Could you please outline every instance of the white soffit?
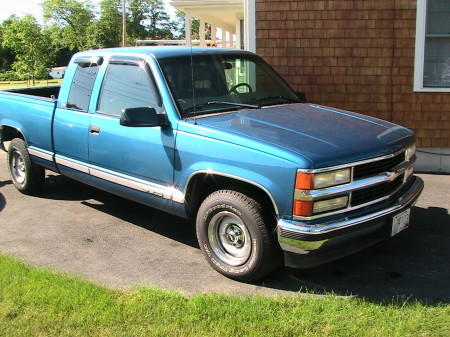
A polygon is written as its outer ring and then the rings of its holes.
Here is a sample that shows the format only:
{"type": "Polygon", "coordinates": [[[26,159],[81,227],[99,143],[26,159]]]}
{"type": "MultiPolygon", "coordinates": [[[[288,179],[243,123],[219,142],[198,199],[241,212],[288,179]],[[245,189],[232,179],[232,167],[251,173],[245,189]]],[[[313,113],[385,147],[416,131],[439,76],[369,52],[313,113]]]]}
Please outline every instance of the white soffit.
{"type": "Polygon", "coordinates": [[[202,20],[215,26],[226,30],[235,33],[236,27],[236,20],[243,19],[244,17],[244,0],[177,0],[175,1],[170,1],[169,4],[177,9],[189,14],[192,17],[202,20]]]}

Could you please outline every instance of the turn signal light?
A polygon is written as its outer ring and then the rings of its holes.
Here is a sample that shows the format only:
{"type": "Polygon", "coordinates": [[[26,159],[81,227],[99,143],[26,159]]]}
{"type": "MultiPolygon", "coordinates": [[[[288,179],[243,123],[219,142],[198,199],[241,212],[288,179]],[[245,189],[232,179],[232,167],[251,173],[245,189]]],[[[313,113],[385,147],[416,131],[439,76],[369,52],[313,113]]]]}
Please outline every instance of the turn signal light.
{"type": "Polygon", "coordinates": [[[296,216],[306,216],[304,217],[311,216],[313,213],[313,201],[294,200],[294,206],[293,215],[296,216]]]}
{"type": "Polygon", "coordinates": [[[314,176],[311,174],[307,173],[297,172],[295,187],[296,189],[303,190],[310,190],[314,189],[314,176]]]}

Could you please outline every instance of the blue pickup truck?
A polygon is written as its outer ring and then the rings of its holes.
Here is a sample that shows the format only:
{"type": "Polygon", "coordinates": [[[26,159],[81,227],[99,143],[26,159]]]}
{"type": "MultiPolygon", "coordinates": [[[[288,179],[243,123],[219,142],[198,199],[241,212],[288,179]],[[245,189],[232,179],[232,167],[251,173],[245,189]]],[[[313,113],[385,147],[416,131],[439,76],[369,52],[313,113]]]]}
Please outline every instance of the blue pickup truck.
{"type": "Polygon", "coordinates": [[[24,194],[38,194],[44,184],[47,169],[132,200],[195,221],[199,246],[212,267],[227,277],[248,282],[263,278],[282,263],[290,267],[307,268],[343,257],[396,234],[408,227],[411,209],[423,189],[423,181],[412,174],[415,157],[415,137],[412,131],[395,124],[359,114],[306,102],[304,94],[296,92],[265,62],[255,54],[246,51],[214,48],[164,47],[132,47],[89,51],[75,54],[67,68],[62,86],[0,91],[0,144],[2,148],[9,142],[7,160],[12,182],[24,194]]]}

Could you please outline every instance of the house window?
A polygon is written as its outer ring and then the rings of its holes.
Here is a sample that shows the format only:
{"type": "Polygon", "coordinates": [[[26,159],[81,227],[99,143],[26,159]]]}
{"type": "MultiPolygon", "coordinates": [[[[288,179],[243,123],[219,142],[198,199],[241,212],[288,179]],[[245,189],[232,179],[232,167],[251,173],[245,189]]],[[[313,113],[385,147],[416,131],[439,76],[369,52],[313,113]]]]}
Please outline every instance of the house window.
{"type": "Polygon", "coordinates": [[[416,47],[414,89],[416,91],[450,92],[450,1],[446,0],[418,0],[417,5],[416,47]]]}

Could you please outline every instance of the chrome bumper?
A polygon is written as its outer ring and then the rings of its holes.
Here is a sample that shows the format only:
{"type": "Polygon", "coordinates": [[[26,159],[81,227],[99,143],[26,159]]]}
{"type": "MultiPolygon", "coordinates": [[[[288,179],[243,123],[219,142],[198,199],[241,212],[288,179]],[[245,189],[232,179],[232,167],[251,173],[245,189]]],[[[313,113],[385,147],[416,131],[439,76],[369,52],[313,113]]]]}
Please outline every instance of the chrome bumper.
{"type": "Polygon", "coordinates": [[[277,227],[278,239],[281,247],[285,252],[285,259],[286,265],[303,268],[307,268],[334,260],[365,248],[388,237],[392,219],[395,214],[413,206],[419,197],[424,187],[423,179],[414,176],[414,181],[405,193],[382,209],[371,213],[351,218],[342,218],[338,220],[312,225],[302,221],[280,219],[277,227]]]}

